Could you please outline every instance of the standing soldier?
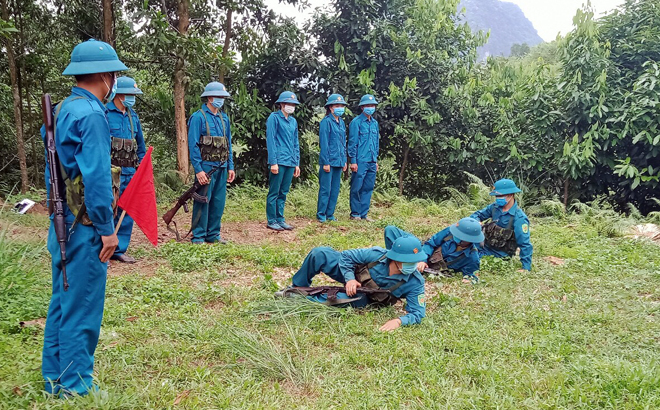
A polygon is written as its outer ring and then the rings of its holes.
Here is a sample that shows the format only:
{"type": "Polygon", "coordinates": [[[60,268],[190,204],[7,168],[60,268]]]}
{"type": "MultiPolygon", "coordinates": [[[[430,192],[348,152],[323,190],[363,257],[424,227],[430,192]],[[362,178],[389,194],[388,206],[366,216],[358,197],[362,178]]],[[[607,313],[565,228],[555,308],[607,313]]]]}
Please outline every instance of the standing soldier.
{"type": "MultiPolygon", "coordinates": [[[[69,287],[66,291],[63,283],[60,248],[52,220],[48,237],[48,248],[52,258],[52,294],[44,334],[42,373],[46,383],[46,392],[63,396],[74,394],[84,395],[94,388],[92,377],[95,351],[98,341],[103,313],[107,271],[107,262],[113,254],[118,243],[117,237],[114,233],[113,186],[110,157],[111,141],[104,103],[113,99],[117,72],[127,69],[110,45],[100,41],[90,40],[76,46],[71,55],[71,61],[62,75],[75,76],[76,84],[71,93],[54,111],[55,144],[66,189],[65,213],[68,236],[66,250],[69,287]]],[[[50,175],[46,172],[47,187],[50,175]]]]}
{"type": "Polygon", "coordinates": [[[519,208],[514,196],[521,191],[511,179],[501,179],[495,183],[490,195],[495,197],[495,202],[483,209],[474,213],[471,217],[481,222],[491,218],[491,222],[484,224],[483,229],[485,236],[485,243],[483,248],[480,252],[482,256],[491,255],[500,258],[504,258],[514,256],[518,248],[520,248],[520,259],[522,263],[521,271],[531,271],[533,247],[530,241],[530,235],[529,220],[526,214],[519,208]]]}
{"type": "Polygon", "coordinates": [[[334,213],[340,189],[341,177],[342,172],[346,170],[346,128],[344,120],[341,118],[345,111],[346,102],[341,94],[331,94],[326,103],[326,115],[320,123],[319,138],[320,151],[319,160],[319,188],[317,208],[317,220],[322,223],[329,221],[335,221],[334,213]]]}
{"type": "MultiPolygon", "coordinates": [[[[137,114],[133,109],[136,99],[136,95],[142,94],[134,79],[127,77],[119,77],[117,81],[116,97],[106,105],[108,112],[107,116],[110,129],[112,143],[111,154],[111,164],[121,168],[121,178],[120,195],[122,194],[135,173],[137,167],[142,160],[146,152],[144,137],[140,121],[137,114]]],[[[126,214],[117,233],[119,244],[111,259],[126,263],[135,263],[135,259],[126,254],[132,234],[133,220],[126,214]]],[[[117,226],[122,209],[118,209],[114,222],[117,226]]]]}
{"type": "Polygon", "coordinates": [[[373,117],[377,103],[375,96],[367,94],[361,98],[359,105],[362,109],[362,113],[351,121],[349,129],[348,152],[352,174],[350,189],[350,197],[351,215],[350,219],[355,220],[363,219],[369,221],[368,215],[371,199],[375,184],[378,167],[377,161],[379,150],[379,124],[373,117]]]}
{"type": "Polygon", "coordinates": [[[292,116],[296,106],[300,104],[295,94],[289,90],[281,93],[276,103],[279,107],[278,111],[271,113],[266,124],[267,130],[266,134],[269,171],[269,191],[267,197],[266,211],[267,215],[267,228],[277,231],[292,230],[292,226],[286,223],[284,216],[285,201],[291,185],[292,177],[300,177],[300,155],[297,120],[292,116]]]}
{"type": "Polygon", "coordinates": [[[227,243],[220,237],[221,221],[225,206],[226,196],[226,184],[234,181],[235,176],[232,151],[230,121],[227,115],[221,111],[226,98],[230,96],[221,82],[210,82],[201,96],[204,103],[201,108],[190,117],[188,124],[188,139],[191,162],[196,175],[196,180],[205,186],[200,193],[208,199],[204,202],[195,201],[193,205],[192,224],[192,243],[196,244],[211,243],[227,243]],[[206,173],[217,167],[220,168],[209,178],[206,173]]]}

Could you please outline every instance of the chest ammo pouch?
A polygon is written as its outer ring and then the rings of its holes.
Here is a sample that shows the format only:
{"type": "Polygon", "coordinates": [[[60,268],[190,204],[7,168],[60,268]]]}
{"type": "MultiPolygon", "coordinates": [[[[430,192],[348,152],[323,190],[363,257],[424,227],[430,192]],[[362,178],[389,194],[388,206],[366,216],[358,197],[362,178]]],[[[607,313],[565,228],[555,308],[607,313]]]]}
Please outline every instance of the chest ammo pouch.
{"type": "Polygon", "coordinates": [[[112,142],[111,149],[111,164],[120,167],[131,167],[136,168],[139,162],[137,152],[138,145],[135,136],[134,124],[130,110],[127,109],[131,130],[131,139],[126,139],[113,136],[111,138],[112,142]]]}
{"type": "Polygon", "coordinates": [[[228,160],[229,154],[228,140],[226,134],[224,119],[220,116],[220,120],[223,130],[223,136],[211,136],[209,123],[206,115],[202,109],[201,112],[203,116],[206,124],[206,135],[202,135],[198,144],[200,149],[202,160],[212,162],[225,162],[228,160]]]}
{"type": "MultiPolygon", "coordinates": [[[[355,269],[355,279],[364,287],[372,289],[382,289],[376,283],[371,276],[369,270],[379,264],[382,260],[386,258],[386,255],[384,255],[376,261],[366,264],[358,265],[355,269]]],[[[396,304],[400,299],[390,294],[404,284],[404,281],[400,281],[389,288],[385,288],[391,293],[387,293],[369,294],[368,296],[370,304],[381,306],[390,306],[396,304]]]]}
{"type": "Polygon", "coordinates": [[[518,247],[514,230],[512,229],[514,220],[512,215],[506,228],[503,228],[497,225],[497,221],[491,221],[483,226],[483,230],[485,237],[485,244],[491,248],[507,253],[509,255],[514,255],[518,247]]]}
{"type": "MultiPolygon", "coordinates": [[[[438,274],[445,273],[449,273],[452,268],[452,265],[462,260],[467,256],[463,253],[455,259],[449,262],[445,261],[442,252],[442,246],[437,246],[432,253],[428,259],[428,268],[434,271],[438,271],[438,274]]],[[[450,234],[443,239],[443,243],[450,241],[454,239],[453,235],[450,234]]]]}
{"type": "MultiPolygon", "coordinates": [[[[87,214],[84,198],[84,185],[82,179],[82,173],[72,180],[69,177],[60,160],[60,171],[66,187],[66,201],[67,205],[75,217],[74,226],[78,222],[86,226],[94,225],[87,214]]],[[[121,178],[121,167],[111,166],[113,198],[112,208],[116,212],[119,195],[121,178]]],[[[53,122],[54,126],[54,134],[56,138],[56,132],[57,119],[64,102],[64,101],[57,106],[53,122]]],[[[83,97],[75,97],[69,101],[83,99],[83,97]]]]}

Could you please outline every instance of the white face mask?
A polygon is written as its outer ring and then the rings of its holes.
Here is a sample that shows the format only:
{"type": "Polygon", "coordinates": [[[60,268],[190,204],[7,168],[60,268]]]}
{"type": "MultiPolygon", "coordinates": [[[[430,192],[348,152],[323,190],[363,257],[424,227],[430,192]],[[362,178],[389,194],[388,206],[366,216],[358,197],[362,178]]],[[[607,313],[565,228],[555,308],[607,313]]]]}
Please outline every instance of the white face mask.
{"type": "Polygon", "coordinates": [[[293,114],[295,110],[295,106],[293,105],[285,105],[283,109],[284,112],[288,114],[293,114]]]}

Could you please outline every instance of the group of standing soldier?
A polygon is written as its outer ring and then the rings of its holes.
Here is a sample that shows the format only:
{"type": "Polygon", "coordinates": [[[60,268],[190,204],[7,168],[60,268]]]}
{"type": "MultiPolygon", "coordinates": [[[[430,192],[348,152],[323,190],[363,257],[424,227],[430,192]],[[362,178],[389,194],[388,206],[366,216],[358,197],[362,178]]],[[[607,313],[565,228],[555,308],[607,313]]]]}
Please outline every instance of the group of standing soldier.
{"type": "MultiPolygon", "coordinates": [[[[137,96],[143,93],[130,77],[117,78],[116,73],[127,69],[111,46],[103,42],[90,40],[75,47],[63,75],[74,76],[76,83],[70,95],[54,109],[53,131],[61,176],[65,185],[66,253],[70,287],[64,288],[62,280],[62,257],[52,222],[47,247],[52,256],[52,294],[45,328],[42,371],[47,392],[57,395],[85,394],[95,388],[92,378],[94,359],[103,313],[108,259],[132,264],[135,260],[127,254],[133,223],[128,215],[115,234],[115,228],[119,223],[115,201],[129,183],[146,152],[142,127],[134,108],[137,96]]],[[[516,205],[514,194],[519,191],[512,181],[504,180],[495,184],[496,203],[438,233],[423,245],[417,238],[394,227],[385,230],[386,247],[339,252],[326,248],[314,248],[293,280],[294,286],[309,286],[313,277],[321,271],[347,286],[343,299],[357,306],[368,304],[368,299],[354,297],[361,285],[390,289],[389,303],[402,297],[407,299],[408,314],[388,322],[382,330],[420,322],[425,313],[423,272],[428,269],[454,268],[470,278],[479,270],[479,255],[512,256],[519,247],[524,270],[531,270],[531,249],[527,216],[516,205]],[[479,222],[489,218],[494,221],[486,229],[486,244],[478,250],[476,245],[485,239],[479,222]]],[[[334,94],[327,99],[325,116],[320,124],[319,191],[316,218],[322,223],[334,220],[341,175],[350,164],[352,173],[350,195],[351,219],[367,219],[378,166],[379,132],[378,123],[373,116],[378,102],[373,95],[364,95],[358,104],[362,111],[351,123],[347,135],[343,115],[347,104],[342,95],[334,94]]],[[[222,83],[211,82],[202,93],[203,106],[188,119],[188,136],[190,157],[197,181],[204,186],[203,200],[193,204],[192,242],[196,244],[224,242],[220,234],[227,184],[235,180],[230,121],[222,109],[229,94],[222,83]]],[[[277,231],[294,229],[284,218],[285,201],[293,178],[300,175],[300,158],[297,123],[293,114],[300,103],[294,93],[287,91],[278,96],[277,108],[267,120],[267,141],[269,172],[269,188],[266,207],[268,228],[277,231]]],[[[48,187],[50,176],[47,168],[46,178],[48,187]]]]}

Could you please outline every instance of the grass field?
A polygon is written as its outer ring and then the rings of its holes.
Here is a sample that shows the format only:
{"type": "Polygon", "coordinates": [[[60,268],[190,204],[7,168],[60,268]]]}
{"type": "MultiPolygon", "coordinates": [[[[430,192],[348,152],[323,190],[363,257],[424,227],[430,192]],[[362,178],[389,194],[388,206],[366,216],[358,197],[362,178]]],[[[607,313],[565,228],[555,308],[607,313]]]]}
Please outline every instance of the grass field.
{"type": "Polygon", "coordinates": [[[552,201],[531,208],[534,272],[518,274],[519,261],[483,259],[480,284],[464,285],[459,278],[427,281],[427,317],[422,324],[384,335],[377,330],[387,320],[397,316],[403,307],[363,311],[331,309],[309,303],[273,300],[272,292],[284,286],[311,247],[328,244],[339,249],[383,245],[382,228],[393,223],[424,238],[484,205],[489,198],[478,192],[443,203],[422,200],[406,201],[391,195],[378,195],[373,213],[376,223],[348,222],[347,192],[342,191],[337,223],[322,226],[314,222],[316,192],[310,187],[294,188],[287,213],[298,229],[292,233],[279,234],[263,230],[265,191],[254,188],[233,189],[223,223],[223,234],[233,242],[225,246],[197,246],[167,242],[154,249],[137,233],[131,252],[141,260],[136,266],[110,266],[102,333],[96,355],[96,374],[101,392],[67,401],[49,398],[42,393],[40,358],[43,332],[38,323],[22,328],[18,322],[44,318],[49,300],[49,256],[45,249],[46,215],[17,216],[3,210],[0,219],[0,408],[15,409],[73,408],[98,409],[285,409],[289,408],[378,409],[420,408],[465,409],[660,409],[660,248],[651,242],[630,240],[620,235],[635,219],[617,215],[603,204],[579,205],[568,216],[552,201]],[[554,265],[547,256],[559,257],[564,264],[554,265]]]}

